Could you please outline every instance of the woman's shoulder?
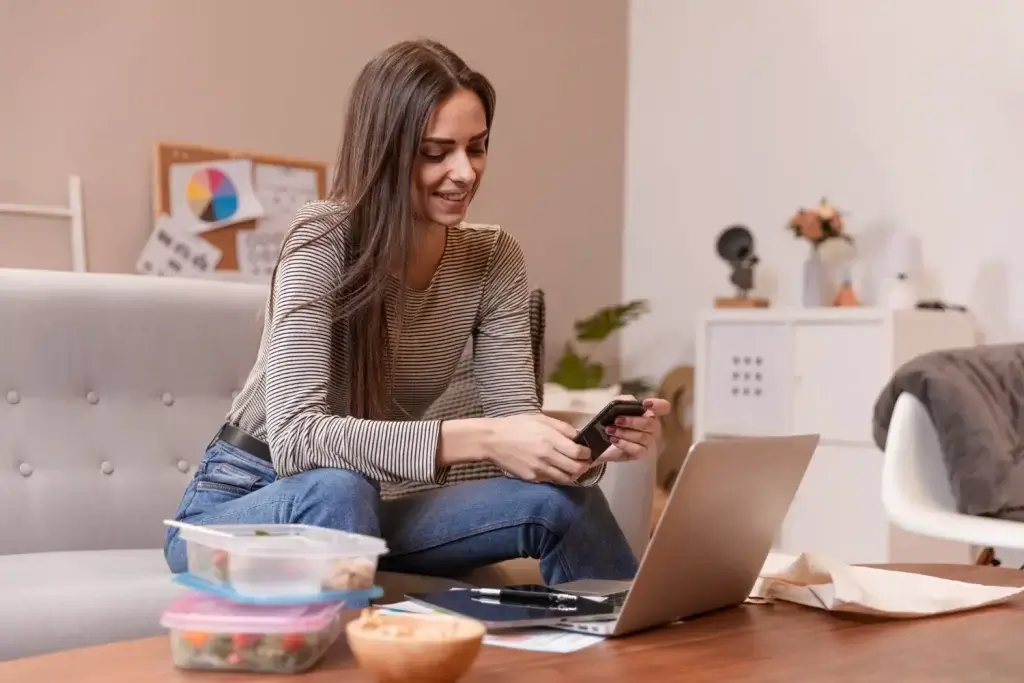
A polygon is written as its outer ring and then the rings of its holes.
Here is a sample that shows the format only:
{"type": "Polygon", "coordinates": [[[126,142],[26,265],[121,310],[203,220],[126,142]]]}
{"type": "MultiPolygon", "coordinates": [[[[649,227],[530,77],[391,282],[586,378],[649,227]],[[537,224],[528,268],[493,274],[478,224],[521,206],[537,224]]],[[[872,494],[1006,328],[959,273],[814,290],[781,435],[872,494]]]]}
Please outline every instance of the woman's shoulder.
{"type": "Polygon", "coordinates": [[[292,220],[290,231],[324,229],[330,230],[341,226],[348,214],[345,206],[333,200],[326,199],[307,202],[299,208],[292,220]]]}
{"type": "Polygon", "coordinates": [[[522,259],[522,250],[520,245],[513,235],[499,225],[493,224],[467,223],[461,223],[452,229],[455,240],[460,246],[465,255],[475,261],[481,262],[491,267],[499,265],[509,259],[514,261],[522,259]]]}
{"type": "Polygon", "coordinates": [[[288,229],[282,245],[282,253],[299,245],[311,247],[315,250],[328,250],[335,252],[343,247],[344,242],[342,233],[347,213],[345,206],[331,200],[317,200],[306,203],[297,210],[288,229]]]}

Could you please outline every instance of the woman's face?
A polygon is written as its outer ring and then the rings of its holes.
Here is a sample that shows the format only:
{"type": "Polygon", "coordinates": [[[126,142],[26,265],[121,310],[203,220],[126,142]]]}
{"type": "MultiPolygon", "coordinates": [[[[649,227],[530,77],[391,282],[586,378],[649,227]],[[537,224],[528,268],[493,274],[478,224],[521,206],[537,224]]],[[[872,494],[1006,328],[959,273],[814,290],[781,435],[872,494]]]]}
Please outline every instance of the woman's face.
{"type": "Polygon", "coordinates": [[[437,105],[428,120],[414,169],[413,196],[414,205],[418,213],[432,223],[448,226],[456,225],[464,219],[470,203],[478,188],[486,167],[487,157],[486,145],[488,132],[484,108],[478,96],[470,90],[460,89],[437,105]]]}

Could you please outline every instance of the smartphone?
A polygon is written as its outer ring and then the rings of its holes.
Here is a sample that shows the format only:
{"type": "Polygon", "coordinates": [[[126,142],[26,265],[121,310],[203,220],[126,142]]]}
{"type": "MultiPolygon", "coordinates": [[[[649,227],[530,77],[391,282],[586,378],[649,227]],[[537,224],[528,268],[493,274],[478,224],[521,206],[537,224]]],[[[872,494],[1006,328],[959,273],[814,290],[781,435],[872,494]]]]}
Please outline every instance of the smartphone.
{"type": "Polygon", "coordinates": [[[597,459],[611,444],[605,428],[614,425],[617,417],[641,417],[647,412],[641,401],[633,400],[617,399],[610,402],[581,429],[574,441],[578,444],[585,446],[591,450],[591,460],[597,459]]]}

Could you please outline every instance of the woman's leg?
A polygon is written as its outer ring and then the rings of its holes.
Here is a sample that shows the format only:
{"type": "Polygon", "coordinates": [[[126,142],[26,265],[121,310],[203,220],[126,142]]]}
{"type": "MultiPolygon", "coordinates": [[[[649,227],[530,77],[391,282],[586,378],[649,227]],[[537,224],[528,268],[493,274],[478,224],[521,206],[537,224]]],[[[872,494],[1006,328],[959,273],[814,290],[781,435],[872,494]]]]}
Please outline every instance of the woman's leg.
{"type": "MultiPolygon", "coordinates": [[[[189,484],[174,519],[198,525],[243,523],[248,524],[296,523],[331,528],[374,536],[380,536],[377,518],[379,490],[359,473],[338,469],[319,469],[278,480],[271,465],[228,444],[214,442],[209,448],[193,479],[189,484]]],[[[177,573],[186,571],[185,543],[180,540],[176,528],[167,531],[164,552],[171,571],[177,573]]]]}
{"type": "Polygon", "coordinates": [[[637,569],[637,561],[599,488],[564,487],[530,483],[507,477],[453,485],[380,503],[380,529],[390,551],[381,560],[381,570],[454,577],[479,567],[513,558],[530,557],[539,559],[542,576],[548,585],[581,579],[632,579],[637,569]]]}

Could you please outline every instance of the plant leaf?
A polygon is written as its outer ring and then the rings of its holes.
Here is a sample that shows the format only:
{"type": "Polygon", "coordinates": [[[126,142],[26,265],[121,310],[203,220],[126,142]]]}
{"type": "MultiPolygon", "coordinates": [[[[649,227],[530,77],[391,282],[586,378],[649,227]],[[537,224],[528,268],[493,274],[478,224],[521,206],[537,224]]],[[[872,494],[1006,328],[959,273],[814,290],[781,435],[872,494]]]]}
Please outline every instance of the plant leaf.
{"type": "Polygon", "coordinates": [[[567,343],[564,351],[555,369],[550,375],[549,380],[571,390],[591,389],[600,387],[603,379],[604,369],[602,365],[591,361],[586,357],[577,352],[571,343],[567,343]]]}
{"type": "Polygon", "coordinates": [[[622,394],[631,395],[639,399],[654,395],[655,393],[655,387],[648,379],[640,377],[624,380],[621,383],[622,394]]]}
{"type": "Polygon", "coordinates": [[[644,314],[648,311],[648,302],[644,300],[634,300],[627,303],[609,306],[600,309],[589,317],[578,320],[574,324],[577,339],[581,341],[599,341],[603,340],[616,331],[624,327],[644,314]]]}

